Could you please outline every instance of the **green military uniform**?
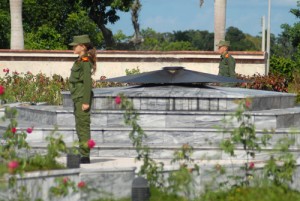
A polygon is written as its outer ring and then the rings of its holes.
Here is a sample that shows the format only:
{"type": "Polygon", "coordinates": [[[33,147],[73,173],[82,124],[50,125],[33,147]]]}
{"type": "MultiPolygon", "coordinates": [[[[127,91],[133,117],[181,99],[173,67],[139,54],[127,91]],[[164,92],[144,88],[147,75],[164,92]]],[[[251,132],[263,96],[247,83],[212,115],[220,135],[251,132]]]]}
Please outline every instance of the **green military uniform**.
{"type": "MultiPolygon", "coordinates": [[[[87,143],[91,136],[90,133],[90,127],[91,119],[90,115],[92,95],[92,80],[91,76],[92,72],[93,64],[87,53],[77,58],[72,67],[70,76],[69,80],[71,97],[74,103],[74,114],[75,118],[76,130],[79,141],[79,151],[81,155],[81,159],[85,159],[84,163],[89,163],[89,158],[90,150],[88,147],[87,143]],[[82,104],[89,104],[89,109],[82,111],[82,104]]],[[[76,46],[82,44],[89,44],[90,40],[88,35],[83,35],[79,36],[74,36],[73,42],[68,45],[72,46],[76,46]]]]}
{"type": "Polygon", "coordinates": [[[221,58],[219,65],[219,75],[224,76],[231,77],[235,78],[235,67],[236,63],[234,58],[227,52],[226,52],[222,54],[220,58],[221,58]]]}
{"type": "Polygon", "coordinates": [[[91,124],[90,116],[90,112],[92,96],[92,80],[91,76],[92,64],[86,54],[82,57],[77,59],[74,64],[71,70],[71,74],[69,80],[71,97],[74,103],[74,112],[75,118],[76,130],[80,145],[80,149],[79,149],[81,156],[85,157],[89,157],[90,150],[87,146],[87,142],[90,138],[90,122],[91,124]],[[82,104],[90,104],[90,109],[83,111],[82,108],[82,104]]]}
{"type": "MultiPolygon", "coordinates": [[[[226,47],[226,49],[221,49],[221,54],[220,58],[221,58],[219,65],[219,71],[218,75],[223,76],[235,78],[236,77],[235,73],[235,69],[236,63],[235,59],[229,54],[227,50],[230,45],[230,43],[231,42],[222,40],[216,45],[220,48],[226,47]]],[[[234,86],[237,84],[233,83],[223,83],[225,84],[221,84],[221,86],[234,86]]]]}

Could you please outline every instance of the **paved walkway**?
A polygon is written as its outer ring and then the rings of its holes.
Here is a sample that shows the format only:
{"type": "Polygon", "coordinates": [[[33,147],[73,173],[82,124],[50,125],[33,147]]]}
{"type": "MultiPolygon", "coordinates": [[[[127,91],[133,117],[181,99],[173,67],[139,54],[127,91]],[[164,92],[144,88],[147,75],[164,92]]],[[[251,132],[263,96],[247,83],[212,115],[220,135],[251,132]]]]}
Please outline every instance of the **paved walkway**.
{"type": "MultiPolygon", "coordinates": [[[[109,157],[91,157],[91,163],[89,164],[80,164],[80,167],[84,169],[90,169],[92,170],[99,169],[103,170],[107,169],[112,170],[117,170],[131,168],[136,168],[136,170],[137,172],[142,164],[142,162],[140,161],[136,161],[135,158],[127,158],[109,157]]],[[[170,160],[166,160],[155,160],[158,162],[163,162],[166,166],[170,165],[170,160]]],[[[58,158],[58,161],[64,164],[66,164],[66,157],[60,157],[62,158],[58,158]]]]}
{"type": "MultiPolygon", "coordinates": [[[[138,161],[137,162],[135,158],[129,158],[109,157],[91,157],[91,163],[89,164],[82,164],[79,166],[83,169],[88,170],[119,170],[131,168],[136,168],[136,172],[138,172],[141,165],[142,165],[142,161],[138,161]]],[[[247,161],[243,160],[194,160],[194,163],[200,166],[214,166],[218,164],[227,166],[230,165],[242,165],[247,161]]],[[[177,169],[179,167],[178,163],[176,164],[171,164],[171,159],[156,159],[156,163],[163,162],[164,164],[164,169],[167,170],[177,169]]],[[[256,167],[263,166],[263,161],[257,161],[259,160],[255,161],[252,161],[256,163],[256,167]]],[[[66,164],[66,157],[62,157],[58,159],[58,161],[64,164],[66,164]]]]}

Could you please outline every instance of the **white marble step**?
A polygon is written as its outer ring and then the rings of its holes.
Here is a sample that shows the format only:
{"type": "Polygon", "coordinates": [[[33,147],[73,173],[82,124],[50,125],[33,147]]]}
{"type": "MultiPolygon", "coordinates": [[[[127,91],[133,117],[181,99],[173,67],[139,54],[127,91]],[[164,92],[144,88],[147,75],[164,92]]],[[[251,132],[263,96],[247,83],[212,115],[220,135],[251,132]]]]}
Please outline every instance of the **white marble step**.
{"type": "MultiPolygon", "coordinates": [[[[147,136],[144,143],[150,147],[152,152],[153,156],[160,158],[166,158],[171,157],[174,152],[184,144],[188,144],[194,147],[196,157],[200,158],[205,155],[210,158],[211,157],[224,158],[226,155],[221,151],[220,146],[221,141],[228,138],[230,134],[228,133],[222,133],[220,130],[211,128],[166,128],[162,129],[150,128],[142,128],[147,136]]],[[[132,128],[125,128],[121,127],[117,128],[95,127],[91,127],[91,138],[95,141],[97,146],[93,151],[93,156],[104,156],[127,157],[135,157],[136,153],[129,138],[129,133],[132,128]]],[[[71,146],[77,138],[74,126],[61,126],[56,128],[52,125],[32,124],[32,122],[20,121],[17,130],[26,131],[27,128],[33,126],[33,132],[27,135],[27,140],[34,150],[38,150],[45,151],[46,147],[46,143],[45,138],[53,133],[57,133],[61,135],[68,146],[71,146]]],[[[265,149],[270,151],[278,140],[290,133],[290,129],[278,129],[273,133],[273,137],[269,144],[265,149]]],[[[300,142],[300,130],[292,136],[296,138],[296,142],[300,142]]],[[[246,154],[241,150],[241,146],[238,146],[238,157],[242,157],[246,154]]],[[[256,130],[257,135],[260,136],[264,135],[264,130],[256,130]]],[[[0,125],[0,128],[4,130],[8,122],[5,122],[0,125]]],[[[266,156],[266,152],[260,156],[266,156]]],[[[298,151],[297,147],[292,148],[298,151]]]]}

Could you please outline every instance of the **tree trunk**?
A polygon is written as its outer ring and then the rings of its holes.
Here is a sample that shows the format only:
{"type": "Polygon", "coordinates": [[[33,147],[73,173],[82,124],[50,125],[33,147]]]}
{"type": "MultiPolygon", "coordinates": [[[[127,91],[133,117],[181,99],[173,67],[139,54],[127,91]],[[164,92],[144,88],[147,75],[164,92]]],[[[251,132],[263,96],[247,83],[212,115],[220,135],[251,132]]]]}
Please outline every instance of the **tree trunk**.
{"type": "Polygon", "coordinates": [[[22,0],[10,0],[11,26],[11,43],[10,45],[11,49],[24,49],[24,37],[23,33],[22,16],[22,0]]]}
{"type": "Polygon", "coordinates": [[[226,6],[227,0],[214,0],[214,18],[215,16],[214,23],[214,48],[215,52],[217,49],[216,45],[220,40],[224,40],[225,38],[226,17],[226,6]]]}
{"type": "Polygon", "coordinates": [[[100,29],[103,35],[105,42],[105,46],[107,50],[112,49],[115,47],[115,42],[114,40],[112,31],[107,28],[106,27],[104,24],[98,24],[98,26],[100,29]]]}
{"type": "Polygon", "coordinates": [[[131,38],[131,43],[132,41],[134,45],[137,45],[144,41],[143,40],[142,36],[140,32],[140,29],[138,19],[140,10],[142,5],[141,4],[139,0],[135,0],[133,4],[132,3],[131,12],[131,18],[134,29],[134,35],[132,39],[131,38]]]}

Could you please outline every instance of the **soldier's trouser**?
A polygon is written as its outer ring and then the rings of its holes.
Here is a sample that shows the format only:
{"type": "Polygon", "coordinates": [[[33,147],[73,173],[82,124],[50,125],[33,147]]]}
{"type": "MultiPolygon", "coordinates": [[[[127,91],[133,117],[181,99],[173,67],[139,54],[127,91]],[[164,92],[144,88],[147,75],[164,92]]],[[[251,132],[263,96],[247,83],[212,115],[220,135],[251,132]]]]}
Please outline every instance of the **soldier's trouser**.
{"type": "MultiPolygon", "coordinates": [[[[83,111],[82,110],[82,100],[83,99],[79,98],[75,100],[74,101],[74,109],[75,121],[76,131],[79,141],[79,152],[82,157],[89,157],[90,151],[90,150],[87,145],[87,143],[91,136],[90,135],[90,122],[91,124],[90,115],[90,109],[83,111]]],[[[91,109],[91,104],[90,107],[91,109]]]]}

